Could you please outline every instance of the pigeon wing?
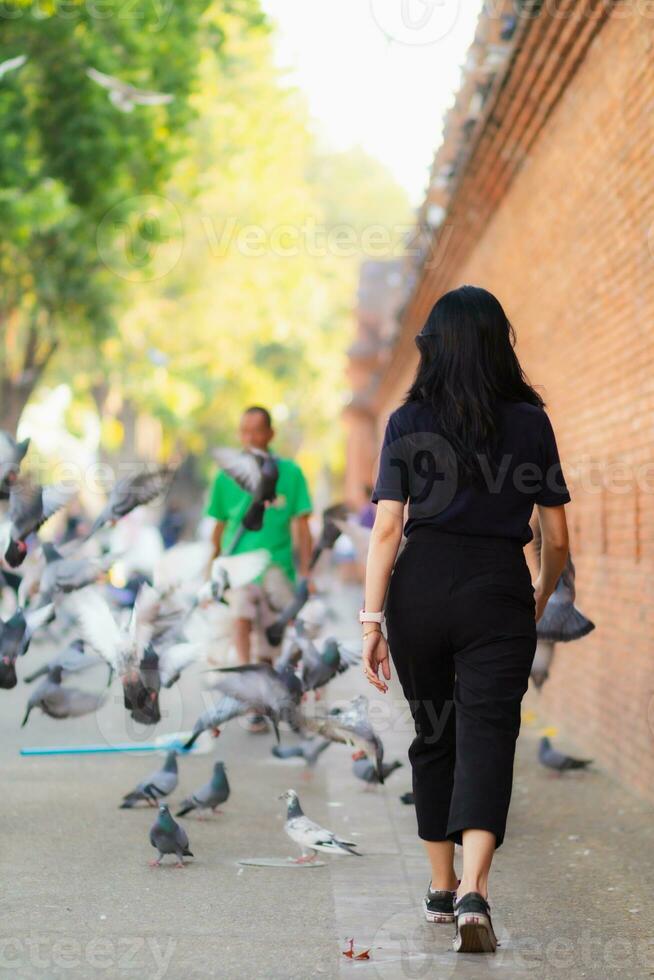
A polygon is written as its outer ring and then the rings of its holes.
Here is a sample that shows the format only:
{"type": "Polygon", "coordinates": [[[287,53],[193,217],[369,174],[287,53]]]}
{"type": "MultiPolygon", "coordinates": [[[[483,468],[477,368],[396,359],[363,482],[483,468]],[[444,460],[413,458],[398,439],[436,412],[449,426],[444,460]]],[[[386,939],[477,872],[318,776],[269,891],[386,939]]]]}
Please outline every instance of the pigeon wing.
{"type": "Polygon", "coordinates": [[[261,476],[261,460],[266,454],[258,454],[240,451],[224,447],[213,449],[212,455],[222,470],[228,474],[241,488],[252,494],[257,490],[261,476]]]}
{"type": "Polygon", "coordinates": [[[120,672],[126,662],[126,638],[116,622],[106,601],[95,589],[83,589],[70,596],[66,601],[65,607],[75,618],[86,648],[104,659],[116,672],[120,672]]]}

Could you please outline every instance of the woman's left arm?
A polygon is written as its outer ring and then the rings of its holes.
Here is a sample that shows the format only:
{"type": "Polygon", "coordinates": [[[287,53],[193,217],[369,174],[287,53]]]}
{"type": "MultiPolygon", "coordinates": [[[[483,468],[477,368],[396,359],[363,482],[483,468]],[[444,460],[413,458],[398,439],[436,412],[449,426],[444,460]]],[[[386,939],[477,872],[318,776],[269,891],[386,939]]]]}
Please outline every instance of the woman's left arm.
{"type": "MultiPolygon", "coordinates": [[[[401,501],[387,500],[379,500],[371,536],[366,566],[364,610],[371,612],[381,612],[383,608],[392,571],[402,538],[404,505],[401,501]]],[[[379,624],[363,623],[364,644],[363,655],[364,672],[368,679],[380,692],[385,693],[388,689],[386,681],[390,680],[390,666],[388,646],[379,624]],[[384,680],[379,678],[379,669],[381,665],[384,680]]]]}

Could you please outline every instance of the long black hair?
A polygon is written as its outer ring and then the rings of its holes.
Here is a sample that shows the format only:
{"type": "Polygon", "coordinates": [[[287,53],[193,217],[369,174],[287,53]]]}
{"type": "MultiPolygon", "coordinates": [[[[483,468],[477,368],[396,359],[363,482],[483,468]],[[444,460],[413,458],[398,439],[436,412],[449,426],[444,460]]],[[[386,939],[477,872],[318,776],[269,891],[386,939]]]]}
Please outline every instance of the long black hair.
{"type": "Polygon", "coordinates": [[[544,401],[527,380],[515,353],[515,332],[497,298],[482,287],[465,285],[444,294],[433,307],[421,332],[416,338],[420,361],[414,380],[406,396],[406,402],[419,401],[428,403],[435,413],[438,430],[451,446],[457,458],[461,477],[477,482],[483,477],[479,456],[485,457],[493,470],[493,455],[499,438],[497,408],[498,400],[526,402],[543,408],[544,401]]]}

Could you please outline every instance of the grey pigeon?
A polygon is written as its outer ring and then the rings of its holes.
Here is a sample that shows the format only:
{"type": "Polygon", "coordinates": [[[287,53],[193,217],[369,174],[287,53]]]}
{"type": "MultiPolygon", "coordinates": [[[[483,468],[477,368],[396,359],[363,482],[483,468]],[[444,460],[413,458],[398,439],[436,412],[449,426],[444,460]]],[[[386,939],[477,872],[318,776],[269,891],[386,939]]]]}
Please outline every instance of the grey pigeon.
{"type": "Polygon", "coordinates": [[[554,658],[555,650],[555,644],[551,641],[538,639],[536,645],[536,650],[530,673],[530,676],[537,690],[540,690],[547,679],[554,658]]]}
{"type": "MultiPolygon", "coordinates": [[[[84,653],[84,645],[82,639],[75,639],[50,660],[24,678],[24,682],[29,684],[40,677],[46,675],[53,667],[62,666],[63,675],[80,672],[104,663],[101,657],[89,656],[84,653]]],[[[109,667],[109,681],[113,675],[113,671],[109,667]]]]}
{"type": "Polygon", "coordinates": [[[246,704],[242,701],[225,695],[218,703],[210,708],[201,715],[196,722],[191,737],[183,746],[185,750],[190,749],[202,733],[207,730],[212,730],[217,736],[221,726],[230,720],[246,713],[248,709],[246,704]]]}
{"type": "Polygon", "coordinates": [[[322,518],[323,522],[321,532],[317,542],[313,550],[310,562],[310,569],[314,568],[323,552],[332,548],[342,532],[334,523],[334,518],[347,519],[348,513],[346,505],[342,503],[338,503],[327,508],[323,511],[322,518]]]}
{"type": "MultiPolygon", "coordinates": [[[[352,771],[356,778],[361,780],[368,785],[378,785],[380,782],[375,765],[371,762],[363,751],[359,751],[353,755],[352,771]]],[[[384,783],[394,771],[402,766],[402,762],[395,759],[392,763],[382,764],[383,777],[384,783]]]]}
{"type": "Polygon", "coordinates": [[[93,583],[105,572],[109,569],[116,559],[116,555],[106,555],[101,558],[79,557],[64,557],[52,543],[46,542],[41,546],[46,560],[46,564],[41,577],[38,593],[34,600],[35,605],[39,605],[48,602],[58,593],[70,593],[84,588],[93,583]]]}
{"type": "Polygon", "coordinates": [[[17,658],[25,654],[35,631],[53,618],[53,606],[50,604],[37,610],[22,611],[19,607],[6,623],[0,620],[0,688],[10,689],[16,686],[17,680],[15,666],[17,658]]]}
{"type": "Polygon", "coordinates": [[[186,831],[173,819],[167,804],[161,803],[159,807],[158,816],[150,831],[149,839],[153,847],[157,849],[159,854],[158,858],[150,862],[151,866],[159,866],[165,854],[174,854],[178,857],[176,867],[184,868],[183,856],[194,856],[190,850],[188,837],[186,831]]]}
{"type": "Polygon", "coordinates": [[[6,500],[10,488],[17,478],[21,462],[25,456],[30,442],[29,438],[19,442],[6,431],[0,429],[0,497],[6,500]]]}
{"type": "Polygon", "coordinates": [[[304,690],[316,690],[328,684],[333,678],[347,670],[350,666],[360,661],[362,654],[349,649],[343,644],[331,637],[327,638],[320,653],[309,638],[302,637],[298,640],[302,653],[302,666],[301,677],[304,690]]]}
{"type": "Polygon", "coordinates": [[[168,752],[163,766],[152,772],[138,784],[136,788],[124,796],[123,801],[120,806],[121,809],[130,809],[140,802],[145,802],[149,805],[153,805],[160,799],[170,794],[176,789],[178,782],[177,754],[174,749],[168,752]]]}
{"type": "Polygon", "coordinates": [[[279,720],[286,720],[294,730],[299,730],[301,717],[299,706],[302,694],[302,686],[292,667],[286,666],[278,670],[264,663],[218,669],[219,679],[214,686],[225,694],[242,702],[246,708],[253,712],[270,718],[279,743],[279,720]]]}
{"type": "Polygon", "coordinates": [[[44,487],[25,480],[17,480],[12,484],[9,494],[8,518],[0,528],[0,547],[3,557],[12,568],[18,567],[23,561],[27,553],[26,539],[38,530],[45,522],[74,496],[76,489],[53,486],[44,487]]]}
{"type": "Polygon", "coordinates": [[[63,667],[57,666],[50,670],[45,680],[41,682],[29,697],[25,714],[21,727],[26,725],[30,714],[33,708],[38,707],[49,717],[59,720],[74,717],[79,717],[97,711],[105,701],[106,693],[96,694],[72,687],[68,687],[62,684],[63,667]]]}
{"type": "Polygon", "coordinates": [[[177,812],[176,816],[181,817],[194,810],[210,809],[213,813],[220,805],[228,800],[230,793],[230,789],[223,761],[217,761],[214,766],[212,777],[210,781],[199,789],[193,792],[190,797],[184,799],[180,805],[181,809],[177,812]]]}
{"type": "Polygon", "coordinates": [[[287,834],[301,849],[301,857],[296,859],[294,863],[304,863],[314,861],[318,852],[336,855],[360,855],[354,843],[343,839],[311,820],[303,813],[297,793],[292,788],[278,798],[285,800],[287,805],[287,811],[284,829],[287,834]]]}
{"type": "Polygon", "coordinates": [[[250,505],[241,520],[241,527],[230,544],[232,550],[241,535],[246,530],[254,531],[262,528],[266,504],[274,501],[279,471],[275,456],[262,450],[253,449],[241,451],[221,447],[213,451],[213,455],[222,470],[228,474],[240,487],[253,496],[250,505]]]}
{"type": "MultiPolygon", "coordinates": [[[[569,551],[565,566],[559,578],[554,591],[548,601],[542,616],[536,626],[538,639],[553,642],[570,642],[586,635],[595,629],[594,623],[582,614],[575,606],[576,593],[575,580],[575,568],[569,551]]],[[[534,533],[534,545],[539,562],[542,544],[542,537],[538,521],[534,533]]]]}
{"type": "Polygon", "coordinates": [[[110,491],[107,503],[95,520],[85,539],[90,537],[106,524],[115,524],[120,518],[125,516],[137,507],[149,503],[166,490],[174,472],[168,467],[164,466],[153,470],[145,470],[118,480],[110,491]]]}
{"type": "Polygon", "coordinates": [[[305,760],[307,769],[311,770],[315,767],[320,756],[332,743],[330,740],[317,737],[305,740],[297,745],[289,746],[273,745],[272,749],[272,753],[276,758],[285,759],[297,757],[305,760]]]}
{"type": "Polygon", "coordinates": [[[339,743],[350,744],[363,751],[373,761],[380,783],[384,783],[383,760],[383,743],[373,728],[368,717],[368,699],[361,695],[351,701],[349,706],[345,711],[335,710],[325,715],[315,714],[304,719],[305,727],[323,737],[339,743]]]}
{"type": "Polygon", "coordinates": [[[547,736],[543,736],[540,741],[539,745],[538,756],[539,762],[545,767],[560,773],[571,770],[580,769],[584,769],[592,764],[593,760],[588,760],[578,759],[564,754],[555,749],[547,736]]]}

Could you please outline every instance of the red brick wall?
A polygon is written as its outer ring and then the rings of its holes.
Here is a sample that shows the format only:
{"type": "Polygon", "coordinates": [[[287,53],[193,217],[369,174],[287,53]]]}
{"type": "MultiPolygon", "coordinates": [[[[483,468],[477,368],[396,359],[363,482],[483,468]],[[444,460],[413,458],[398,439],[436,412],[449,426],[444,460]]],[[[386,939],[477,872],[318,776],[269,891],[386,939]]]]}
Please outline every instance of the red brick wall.
{"type": "MultiPolygon", "coordinates": [[[[541,386],[554,426],[573,501],[568,510],[580,608],[596,622],[597,630],[584,640],[558,648],[552,675],[539,698],[531,696],[539,712],[576,740],[580,747],[642,792],[654,798],[654,395],[654,19],[625,12],[609,21],[598,36],[477,245],[451,286],[470,281],[496,291],[518,331],[518,353],[532,383],[541,386]]],[[[383,406],[383,416],[395,406],[409,379],[412,365],[400,368],[383,406]]]]}

